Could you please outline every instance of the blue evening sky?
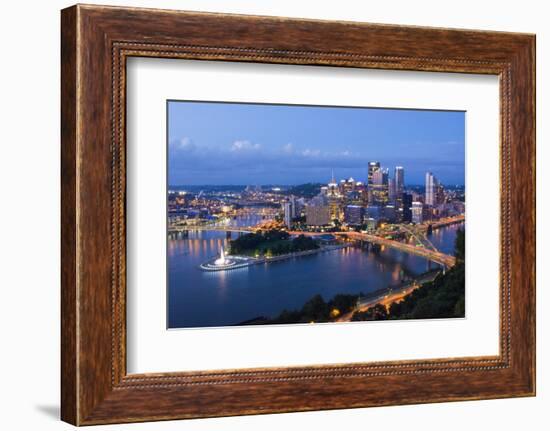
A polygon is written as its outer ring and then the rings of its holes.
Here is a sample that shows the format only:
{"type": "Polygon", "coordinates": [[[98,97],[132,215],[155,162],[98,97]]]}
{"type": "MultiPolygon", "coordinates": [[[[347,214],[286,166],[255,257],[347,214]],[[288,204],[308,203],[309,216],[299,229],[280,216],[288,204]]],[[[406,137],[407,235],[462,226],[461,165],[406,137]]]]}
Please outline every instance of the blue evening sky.
{"type": "Polygon", "coordinates": [[[168,101],[168,180],[170,185],[253,185],[272,184],[287,185],[311,182],[328,182],[333,169],[337,180],[351,176],[360,181],[366,181],[368,161],[379,161],[383,167],[389,168],[391,177],[395,166],[404,166],[406,184],[423,184],[426,171],[430,171],[446,185],[464,184],[465,166],[465,112],[305,106],[168,101]]]}

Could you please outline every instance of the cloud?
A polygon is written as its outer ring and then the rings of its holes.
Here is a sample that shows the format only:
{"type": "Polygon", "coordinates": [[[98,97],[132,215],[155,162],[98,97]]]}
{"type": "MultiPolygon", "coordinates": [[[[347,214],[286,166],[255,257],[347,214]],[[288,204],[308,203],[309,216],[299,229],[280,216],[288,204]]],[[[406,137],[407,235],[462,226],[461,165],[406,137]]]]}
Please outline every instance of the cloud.
{"type": "Polygon", "coordinates": [[[178,151],[192,152],[196,150],[198,148],[197,147],[193,141],[188,137],[183,137],[183,138],[171,141],[169,145],[173,150],[178,151]]]}
{"type": "Polygon", "coordinates": [[[262,145],[255,143],[253,143],[247,140],[237,140],[232,143],[231,147],[231,151],[237,152],[244,151],[255,151],[260,149],[262,145]]]}
{"type": "Polygon", "coordinates": [[[334,145],[330,150],[323,150],[317,147],[301,147],[293,143],[289,143],[270,146],[261,145],[249,139],[240,139],[232,141],[218,142],[214,145],[205,145],[199,142],[195,143],[191,138],[186,137],[170,142],[169,174],[171,178],[178,178],[177,182],[183,184],[191,181],[209,183],[216,177],[220,181],[244,183],[252,182],[270,182],[288,175],[289,181],[300,178],[307,181],[329,176],[332,169],[337,170],[337,175],[353,176],[363,180],[369,161],[378,160],[391,170],[397,165],[404,165],[409,179],[413,181],[417,178],[421,181],[426,170],[432,170],[436,173],[441,170],[440,178],[445,181],[443,170],[450,174],[456,172],[457,178],[464,166],[464,159],[439,154],[435,161],[433,155],[400,153],[387,157],[375,151],[357,152],[334,145]]]}
{"type": "Polygon", "coordinates": [[[318,157],[321,153],[321,151],[317,149],[313,150],[308,148],[309,149],[303,150],[301,154],[306,157],[318,157]]]}
{"type": "Polygon", "coordinates": [[[292,154],[294,151],[294,147],[292,143],[288,143],[283,146],[283,152],[287,154],[292,154]]]}

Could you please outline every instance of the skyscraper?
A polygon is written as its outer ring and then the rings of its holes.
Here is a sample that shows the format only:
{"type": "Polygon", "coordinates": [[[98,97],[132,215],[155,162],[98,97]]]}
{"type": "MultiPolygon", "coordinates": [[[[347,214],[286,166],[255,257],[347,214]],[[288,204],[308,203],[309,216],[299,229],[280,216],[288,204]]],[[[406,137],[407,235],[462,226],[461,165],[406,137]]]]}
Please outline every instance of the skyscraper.
{"type": "Polygon", "coordinates": [[[371,191],[369,204],[378,205],[382,206],[387,204],[389,200],[388,193],[388,170],[379,168],[374,171],[372,176],[371,183],[369,187],[371,191]]]}
{"type": "Polygon", "coordinates": [[[387,205],[382,208],[382,218],[388,222],[391,223],[395,223],[397,218],[397,214],[396,209],[394,205],[387,205]]]}
{"type": "Polygon", "coordinates": [[[284,222],[287,227],[287,228],[291,228],[292,219],[293,217],[292,215],[293,211],[292,206],[293,208],[292,202],[285,202],[283,203],[284,217],[284,222]]]}
{"type": "Polygon", "coordinates": [[[349,193],[354,191],[356,187],[356,182],[351,176],[350,178],[346,180],[342,180],[340,183],[341,191],[341,193],[345,196],[349,193]]]}
{"type": "Polygon", "coordinates": [[[291,219],[297,216],[298,214],[296,197],[293,195],[292,194],[289,198],[289,201],[291,205],[290,212],[291,219]]]}
{"type": "Polygon", "coordinates": [[[394,178],[395,198],[392,202],[395,204],[397,212],[397,221],[403,221],[404,211],[403,194],[404,196],[404,168],[401,166],[396,166],[394,172],[394,178]]]}
{"type": "Polygon", "coordinates": [[[424,208],[424,204],[421,202],[414,201],[416,202],[412,202],[411,210],[412,216],[412,221],[415,223],[419,224],[423,222],[424,208]]]}
{"type": "Polygon", "coordinates": [[[342,200],[338,198],[329,197],[328,201],[328,205],[330,214],[330,217],[331,221],[336,220],[342,221],[341,220],[343,215],[342,208],[342,200]]]}
{"type": "Polygon", "coordinates": [[[372,177],[368,180],[370,181],[369,184],[374,185],[382,185],[383,183],[383,174],[381,170],[380,169],[376,169],[378,170],[373,171],[372,177]]]}
{"type": "Polygon", "coordinates": [[[396,166],[395,169],[394,174],[396,197],[400,197],[404,191],[404,168],[401,166],[396,166]]]}
{"type": "Polygon", "coordinates": [[[335,197],[339,197],[340,193],[338,185],[334,177],[334,173],[332,170],[332,176],[331,180],[328,185],[327,192],[327,196],[335,197]]]}
{"type": "Polygon", "coordinates": [[[397,198],[396,186],[396,182],[395,178],[390,178],[388,181],[388,194],[389,202],[395,205],[397,198]]]}
{"type": "Polygon", "coordinates": [[[313,198],[305,208],[306,216],[306,221],[307,225],[320,226],[327,225],[331,222],[331,218],[330,209],[326,197],[318,196],[313,198]]]}
{"type": "Polygon", "coordinates": [[[438,181],[436,185],[435,192],[435,205],[440,205],[445,203],[445,197],[444,186],[438,181]]]}
{"type": "Polygon", "coordinates": [[[427,172],[425,179],[425,202],[427,205],[434,206],[436,203],[436,190],[437,180],[431,172],[427,172]]]}
{"type": "Polygon", "coordinates": [[[347,224],[352,225],[361,225],[363,221],[364,209],[362,206],[354,205],[347,205],[344,209],[344,220],[347,224]]]}
{"type": "Polygon", "coordinates": [[[401,213],[401,221],[405,223],[410,223],[412,220],[412,209],[413,199],[412,195],[407,193],[403,193],[401,199],[402,204],[401,213]]]}
{"type": "Polygon", "coordinates": [[[326,200],[329,209],[330,215],[330,220],[341,220],[343,214],[341,210],[344,196],[343,192],[344,188],[339,186],[334,177],[334,172],[332,172],[332,177],[327,187],[326,200]]]}
{"type": "Polygon", "coordinates": [[[368,195],[367,184],[362,182],[358,182],[357,181],[355,190],[357,194],[358,192],[359,202],[363,205],[367,205],[368,203],[368,195]]]}
{"type": "Polygon", "coordinates": [[[374,172],[378,171],[380,168],[380,163],[375,161],[371,162],[369,162],[368,167],[368,185],[370,185],[374,182],[372,182],[374,172]]]}

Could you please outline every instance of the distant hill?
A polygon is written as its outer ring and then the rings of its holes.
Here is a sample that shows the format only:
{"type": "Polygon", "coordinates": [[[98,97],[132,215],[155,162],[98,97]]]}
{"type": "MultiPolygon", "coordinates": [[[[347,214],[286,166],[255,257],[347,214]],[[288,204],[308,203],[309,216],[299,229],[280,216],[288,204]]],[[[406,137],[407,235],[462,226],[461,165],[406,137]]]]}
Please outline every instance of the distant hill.
{"type": "MultiPolygon", "coordinates": [[[[283,185],[261,185],[261,189],[264,191],[275,191],[272,189],[280,189],[277,193],[285,195],[294,195],[300,197],[310,198],[318,194],[323,184],[321,183],[305,183],[307,184],[291,185],[293,186],[283,185]]],[[[181,190],[185,190],[192,193],[197,193],[201,191],[208,192],[221,192],[225,191],[242,192],[248,187],[244,185],[168,185],[169,190],[173,190],[177,191],[181,190]]]]}
{"type": "Polygon", "coordinates": [[[194,193],[197,193],[201,191],[215,192],[224,191],[230,191],[241,192],[247,187],[243,185],[169,185],[168,188],[170,190],[174,190],[176,191],[183,190],[194,193]]]}
{"type": "Polygon", "coordinates": [[[307,183],[305,184],[291,186],[286,190],[286,194],[302,197],[310,198],[318,194],[319,194],[320,190],[323,185],[322,183],[307,183]]]}

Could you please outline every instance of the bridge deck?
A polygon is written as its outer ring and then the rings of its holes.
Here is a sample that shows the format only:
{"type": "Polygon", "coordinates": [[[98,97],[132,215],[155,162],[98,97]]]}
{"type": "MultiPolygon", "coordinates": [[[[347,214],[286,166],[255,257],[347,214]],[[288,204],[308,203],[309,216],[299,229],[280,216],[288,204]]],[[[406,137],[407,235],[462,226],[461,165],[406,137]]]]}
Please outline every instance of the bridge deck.
{"type": "MultiPolygon", "coordinates": [[[[456,263],[455,257],[432,249],[408,244],[374,235],[358,232],[343,231],[341,232],[328,232],[332,235],[345,236],[356,240],[365,241],[397,249],[401,251],[419,256],[448,267],[453,267],[456,263]]],[[[174,226],[169,228],[169,232],[179,232],[193,230],[216,230],[230,232],[252,232],[256,231],[256,227],[242,227],[222,226],[208,225],[206,226],[174,226]]],[[[323,232],[289,231],[288,234],[295,235],[318,236],[328,234],[323,232]]],[[[464,221],[464,217],[459,217],[461,216],[446,220],[436,226],[439,227],[464,221]]]]}
{"type": "Polygon", "coordinates": [[[448,267],[453,267],[456,263],[456,257],[422,247],[415,246],[397,241],[379,237],[377,236],[364,233],[354,232],[341,232],[351,238],[370,242],[390,247],[412,254],[419,256],[444,265],[448,267]]]}

